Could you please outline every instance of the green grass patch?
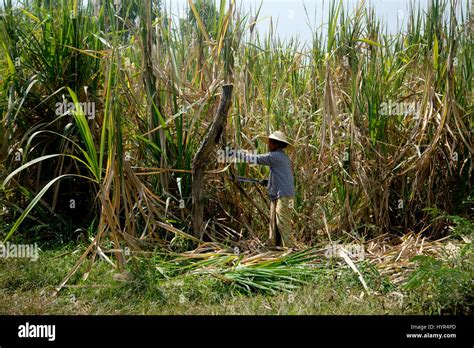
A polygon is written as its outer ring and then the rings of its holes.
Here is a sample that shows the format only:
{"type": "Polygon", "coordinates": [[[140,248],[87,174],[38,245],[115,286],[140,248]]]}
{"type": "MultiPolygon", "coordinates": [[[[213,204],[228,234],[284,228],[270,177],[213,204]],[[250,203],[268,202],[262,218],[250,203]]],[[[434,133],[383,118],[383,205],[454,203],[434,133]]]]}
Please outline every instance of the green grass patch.
{"type": "MultiPolygon", "coordinates": [[[[419,257],[413,260],[418,265],[406,284],[396,286],[380,275],[376,268],[367,261],[360,262],[358,266],[373,294],[367,295],[354,272],[346,267],[325,266],[325,271],[314,272],[310,277],[302,277],[302,283],[287,282],[295,286],[278,288],[272,284],[282,280],[274,277],[285,269],[285,265],[275,266],[276,272],[268,278],[268,287],[274,291],[252,287],[250,291],[235,284],[250,282],[257,282],[261,274],[250,267],[244,272],[229,267],[218,272],[197,272],[197,268],[188,272],[172,272],[169,260],[159,257],[131,259],[126,266],[131,276],[130,281],[118,281],[114,279],[115,271],[105,261],[97,260],[85,282],[81,276],[91,265],[86,261],[81,270],[57,296],[51,296],[51,292],[60,282],[80,255],[81,249],[64,248],[60,250],[40,252],[40,258],[35,262],[19,259],[0,259],[0,268],[10,271],[0,273],[0,314],[227,314],[290,314],[413,314],[464,313],[472,305],[469,288],[472,277],[472,262],[468,257],[473,250],[466,247],[455,260],[443,261],[427,257],[419,257]]],[[[290,272],[294,265],[286,265],[286,272],[290,272]]],[[[182,264],[178,263],[176,267],[182,269],[182,264]]]]}

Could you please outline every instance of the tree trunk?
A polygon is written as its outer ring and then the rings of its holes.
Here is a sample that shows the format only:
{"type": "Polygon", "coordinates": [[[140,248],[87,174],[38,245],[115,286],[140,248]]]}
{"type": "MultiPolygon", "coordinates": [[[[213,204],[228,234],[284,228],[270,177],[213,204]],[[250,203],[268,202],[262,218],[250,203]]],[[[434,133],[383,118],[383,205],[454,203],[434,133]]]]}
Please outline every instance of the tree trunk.
{"type": "Polygon", "coordinates": [[[192,161],[192,221],[193,233],[196,238],[202,238],[203,230],[203,214],[204,210],[203,197],[203,182],[206,166],[209,161],[209,157],[215,146],[218,142],[226,125],[228,112],[231,104],[231,100],[233,85],[223,85],[223,91],[219,105],[213,120],[206,135],[192,161]]]}

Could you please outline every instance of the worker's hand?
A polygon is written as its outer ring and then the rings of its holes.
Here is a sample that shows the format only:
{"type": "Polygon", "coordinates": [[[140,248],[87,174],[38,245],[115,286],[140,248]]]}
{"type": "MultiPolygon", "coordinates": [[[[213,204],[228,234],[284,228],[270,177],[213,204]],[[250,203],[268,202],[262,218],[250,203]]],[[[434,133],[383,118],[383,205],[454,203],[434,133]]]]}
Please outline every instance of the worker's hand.
{"type": "Polygon", "coordinates": [[[268,184],[268,179],[263,179],[262,181],[261,179],[259,183],[264,186],[267,186],[268,184]]]}

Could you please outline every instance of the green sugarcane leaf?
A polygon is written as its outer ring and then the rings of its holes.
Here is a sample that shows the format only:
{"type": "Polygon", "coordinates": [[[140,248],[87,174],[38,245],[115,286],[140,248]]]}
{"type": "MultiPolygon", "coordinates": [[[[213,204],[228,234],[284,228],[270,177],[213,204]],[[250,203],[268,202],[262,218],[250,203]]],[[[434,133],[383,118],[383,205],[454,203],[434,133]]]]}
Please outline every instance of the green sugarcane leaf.
{"type": "Polygon", "coordinates": [[[434,36],[433,53],[433,66],[436,71],[438,69],[439,51],[438,40],[436,35],[434,36]]]}
{"type": "Polygon", "coordinates": [[[63,178],[73,176],[88,179],[87,177],[79,175],[71,174],[67,174],[56,177],[52,180],[42,188],[42,189],[34,198],[16,221],[10,230],[5,238],[3,243],[5,243],[12,235],[18,228],[20,224],[21,224],[31,211],[36,205],[51,186],[55,183],[63,178]]]}

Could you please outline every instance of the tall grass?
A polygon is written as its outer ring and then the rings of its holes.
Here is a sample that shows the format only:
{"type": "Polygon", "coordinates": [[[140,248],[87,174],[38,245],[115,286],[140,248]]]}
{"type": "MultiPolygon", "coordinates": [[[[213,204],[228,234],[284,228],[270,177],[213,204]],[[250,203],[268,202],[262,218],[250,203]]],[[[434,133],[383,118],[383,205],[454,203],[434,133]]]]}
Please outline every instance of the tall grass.
{"type": "MultiPolygon", "coordinates": [[[[95,244],[108,239],[114,243],[120,268],[125,259],[120,250],[125,246],[139,249],[184,238],[198,243],[189,235],[191,160],[207,130],[218,102],[220,86],[229,82],[234,85],[233,105],[222,145],[265,151],[265,143],[258,137],[278,128],[286,132],[297,146],[293,159],[296,183],[296,227],[298,238],[310,244],[324,235],[349,233],[356,238],[372,237],[383,232],[399,233],[429,229],[434,235],[443,231],[443,222],[432,222],[423,208],[436,207],[450,214],[472,215],[466,203],[472,195],[472,48],[472,27],[457,1],[432,0],[427,12],[412,6],[406,31],[390,36],[372,8],[362,2],[353,13],[340,2],[332,2],[325,32],[316,28],[308,49],[295,39],[283,41],[271,31],[262,36],[254,26],[260,15],[240,13],[236,1],[189,1],[188,20],[170,16],[163,2],[142,1],[106,2],[57,1],[30,2],[14,7],[7,1],[0,23],[2,42],[0,98],[2,150],[1,173],[3,180],[9,175],[0,199],[8,210],[4,218],[12,238],[18,229],[31,238],[28,230],[41,224],[43,230],[33,238],[51,239],[52,221],[63,221],[58,225],[64,234],[93,225],[95,244]],[[54,106],[64,98],[76,103],[95,102],[96,115],[91,121],[79,113],[56,115],[54,106]],[[384,114],[383,105],[387,103],[415,103],[416,107],[405,114],[384,114]],[[78,210],[64,209],[73,195],[80,202],[78,210]]],[[[244,238],[265,234],[265,199],[258,187],[241,189],[228,180],[221,164],[212,162],[206,186],[206,239],[237,244],[244,238]]],[[[267,169],[237,164],[238,174],[264,178],[267,169]]],[[[95,253],[93,244],[87,251],[95,253]]]]}

